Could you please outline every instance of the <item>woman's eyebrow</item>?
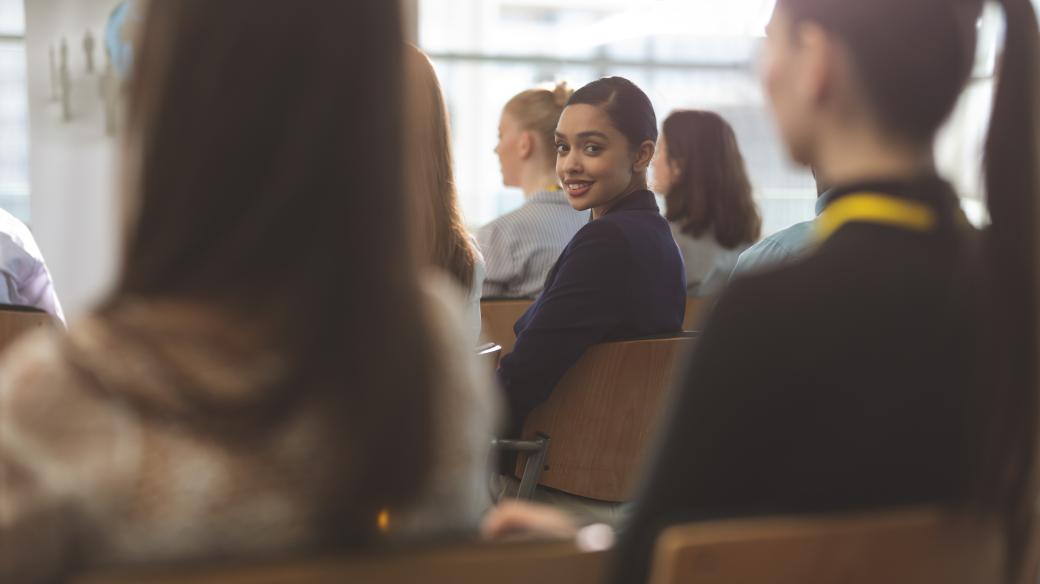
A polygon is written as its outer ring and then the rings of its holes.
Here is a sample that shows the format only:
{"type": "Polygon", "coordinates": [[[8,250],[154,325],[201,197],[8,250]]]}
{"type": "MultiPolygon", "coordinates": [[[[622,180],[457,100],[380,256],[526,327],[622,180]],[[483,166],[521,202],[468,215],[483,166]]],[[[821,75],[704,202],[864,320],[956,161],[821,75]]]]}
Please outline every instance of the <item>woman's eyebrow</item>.
{"type": "MultiPolygon", "coordinates": [[[[604,133],[599,131],[591,130],[578,133],[576,137],[579,139],[585,139],[593,137],[597,137],[605,140],[609,140],[609,137],[604,133]]],[[[566,140],[567,136],[560,132],[555,132],[556,138],[566,140]]]]}

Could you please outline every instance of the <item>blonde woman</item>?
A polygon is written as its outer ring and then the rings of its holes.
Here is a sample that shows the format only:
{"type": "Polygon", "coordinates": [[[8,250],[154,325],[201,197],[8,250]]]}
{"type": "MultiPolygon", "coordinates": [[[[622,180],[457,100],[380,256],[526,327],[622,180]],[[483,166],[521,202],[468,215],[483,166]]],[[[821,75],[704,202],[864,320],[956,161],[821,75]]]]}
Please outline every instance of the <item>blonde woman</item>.
{"type": "Polygon", "coordinates": [[[534,297],[541,293],[547,274],[572,238],[589,220],[589,212],[573,210],[559,186],[555,168],[556,152],[554,133],[562,111],[573,91],[562,81],[555,86],[527,90],[513,97],[503,109],[499,127],[499,140],[495,150],[500,160],[503,184],[524,190],[525,202],[520,208],[491,222],[478,232],[477,238],[487,263],[487,275],[483,287],[484,297],[534,297]]]}
{"type": "Polygon", "coordinates": [[[428,57],[416,47],[408,45],[405,49],[408,121],[405,131],[406,152],[409,157],[407,184],[411,198],[417,235],[413,240],[419,245],[418,253],[430,264],[447,272],[465,290],[467,297],[467,327],[474,347],[480,332],[479,298],[485,272],[484,261],[473,239],[465,229],[458,201],[453,171],[453,159],[447,108],[438,78],[428,57]]]}

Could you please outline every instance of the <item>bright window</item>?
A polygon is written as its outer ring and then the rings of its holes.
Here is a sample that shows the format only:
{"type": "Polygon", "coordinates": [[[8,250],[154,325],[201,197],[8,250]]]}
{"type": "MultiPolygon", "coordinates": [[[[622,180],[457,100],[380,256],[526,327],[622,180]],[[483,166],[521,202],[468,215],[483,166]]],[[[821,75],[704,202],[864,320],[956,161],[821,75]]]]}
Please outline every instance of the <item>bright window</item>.
{"type": "Polygon", "coordinates": [[[28,141],[28,110],[26,86],[26,62],[23,38],[24,30],[23,0],[0,0],[0,206],[28,222],[29,216],[28,141]]]}
{"type": "Polygon", "coordinates": [[[699,108],[717,111],[732,124],[738,136],[769,232],[812,217],[816,193],[811,174],[787,162],[765,107],[754,64],[773,0],[678,0],[674,1],[602,0],[423,0],[420,9],[420,43],[436,62],[452,115],[459,193],[469,226],[479,226],[522,203],[520,192],[502,187],[497,158],[493,153],[501,108],[513,94],[546,81],[565,80],[576,88],[605,74],[625,76],[644,89],[654,103],[660,121],[676,108],[699,108]]]}
{"type": "MultiPolygon", "coordinates": [[[[604,75],[623,75],[642,87],[654,101],[659,120],[678,107],[716,110],[734,126],[749,170],[768,233],[814,216],[815,184],[808,172],[789,163],[766,107],[756,74],[756,59],[774,0],[481,0],[420,0],[419,43],[434,59],[446,93],[451,113],[460,197],[468,224],[475,228],[522,203],[520,192],[502,187],[494,148],[501,108],[514,93],[544,82],[566,80],[575,88],[604,75]]],[[[941,135],[938,151],[940,169],[957,185],[973,218],[981,218],[979,162],[990,106],[992,64],[1003,15],[993,6],[981,25],[980,67],[956,114],[941,135]]]]}

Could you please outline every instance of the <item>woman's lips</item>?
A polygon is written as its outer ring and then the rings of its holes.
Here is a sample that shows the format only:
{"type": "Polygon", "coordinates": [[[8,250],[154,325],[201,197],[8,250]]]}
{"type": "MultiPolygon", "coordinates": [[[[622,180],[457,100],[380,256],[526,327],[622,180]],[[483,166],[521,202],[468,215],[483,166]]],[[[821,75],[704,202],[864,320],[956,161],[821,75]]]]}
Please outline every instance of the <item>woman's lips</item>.
{"type": "Polygon", "coordinates": [[[575,198],[583,196],[588,193],[593,183],[590,181],[565,181],[564,186],[565,190],[570,197],[575,197],[575,198]]]}

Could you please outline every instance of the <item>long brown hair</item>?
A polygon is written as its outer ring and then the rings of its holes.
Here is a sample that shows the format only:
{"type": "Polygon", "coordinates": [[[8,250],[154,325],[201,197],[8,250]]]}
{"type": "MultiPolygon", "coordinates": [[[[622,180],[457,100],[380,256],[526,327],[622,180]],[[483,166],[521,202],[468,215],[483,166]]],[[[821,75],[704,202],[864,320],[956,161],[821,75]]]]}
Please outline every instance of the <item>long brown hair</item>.
{"type": "Polygon", "coordinates": [[[198,416],[236,429],[245,443],[262,438],[298,404],[319,405],[327,423],[342,433],[317,460],[341,458],[345,464],[329,469],[340,488],[328,503],[328,528],[341,533],[374,528],[377,509],[411,500],[420,493],[429,470],[431,350],[414,263],[411,258],[401,168],[402,44],[397,3],[297,0],[292,6],[249,0],[151,2],[131,84],[127,150],[135,155],[124,186],[133,203],[118,286],[100,314],[116,313],[125,301],[173,299],[215,309],[275,346],[286,365],[283,375],[248,403],[220,409],[204,391],[183,390],[198,416]]]}
{"type": "Polygon", "coordinates": [[[441,87],[431,62],[423,52],[411,45],[406,45],[404,54],[407,92],[408,125],[406,131],[406,151],[409,158],[409,171],[408,189],[411,195],[420,256],[449,273],[468,291],[473,285],[476,251],[465,228],[459,206],[453,170],[453,158],[448,113],[441,87]]]}
{"type": "Polygon", "coordinates": [[[663,133],[667,146],[668,163],[677,166],[679,177],[665,195],[667,220],[678,224],[681,231],[697,238],[711,230],[716,241],[725,248],[730,249],[757,241],[760,235],[762,221],[752,196],[752,188],[746,172],[745,163],[731,126],[718,114],[706,111],[680,110],[669,115],[663,123],[663,133]]]}
{"type": "MultiPolygon", "coordinates": [[[[1009,579],[1017,578],[1034,510],[1038,404],[1037,337],[1037,197],[1040,191],[1038,131],[1040,99],[1037,19],[1031,0],[1000,0],[1006,16],[1006,37],[984,159],[988,205],[992,223],[987,238],[987,267],[992,290],[993,352],[998,358],[986,388],[991,406],[989,424],[991,438],[981,464],[983,481],[974,487],[977,501],[1002,517],[1008,530],[1009,579]]],[[[941,123],[949,116],[973,69],[976,44],[976,23],[982,8],[983,0],[780,0],[780,4],[796,22],[811,20],[842,39],[862,80],[862,87],[881,122],[891,130],[925,145],[931,143],[941,123]]]]}

